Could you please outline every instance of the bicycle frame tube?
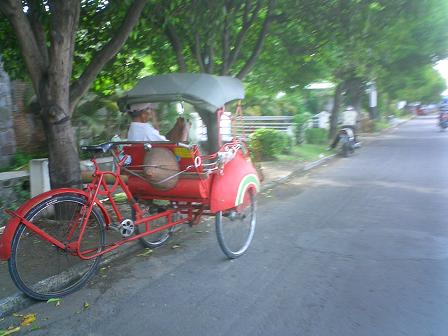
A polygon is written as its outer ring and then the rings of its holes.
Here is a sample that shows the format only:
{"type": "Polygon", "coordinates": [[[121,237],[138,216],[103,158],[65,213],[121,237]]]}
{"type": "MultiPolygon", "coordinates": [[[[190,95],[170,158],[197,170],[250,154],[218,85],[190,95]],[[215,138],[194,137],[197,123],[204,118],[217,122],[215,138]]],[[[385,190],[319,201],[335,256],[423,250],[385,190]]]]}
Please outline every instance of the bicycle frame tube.
{"type": "MultiPolygon", "coordinates": [[[[145,236],[153,234],[166,229],[173,226],[187,222],[191,221],[193,217],[189,214],[186,218],[183,218],[177,221],[171,222],[171,216],[174,211],[168,209],[167,211],[138,220],[135,224],[137,225],[166,216],[168,216],[169,219],[167,224],[147,231],[133,236],[126,239],[119,240],[100,252],[92,253],[98,250],[90,249],[82,251],[77,250],[78,252],[77,254],[80,259],[87,260],[92,259],[109,252],[127,243],[138,239],[145,236]]],[[[68,244],[69,249],[73,248],[75,244],[68,244]]]]}
{"type": "MultiPolygon", "coordinates": [[[[84,197],[89,200],[90,195],[86,192],[82,190],[67,188],[62,188],[58,189],[55,189],[41,194],[27,201],[15,211],[8,211],[11,216],[2,235],[0,235],[0,260],[8,260],[10,257],[12,240],[15,233],[21,223],[31,228],[32,223],[28,222],[24,218],[29,211],[38,204],[46,200],[56,196],[68,193],[84,197]]],[[[107,226],[110,222],[110,217],[107,212],[107,211],[101,203],[95,200],[94,202],[100,209],[107,226]]],[[[40,234],[36,230],[32,230],[35,232],[45,239],[45,235],[40,234]]],[[[58,246],[55,241],[52,243],[58,246]]]]}
{"type": "Polygon", "coordinates": [[[65,245],[58,240],[53,237],[45,232],[35,225],[16,213],[8,210],[6,210],[6,213],[12,216],[19,218],[21,223],[41,237],[50,242],[56,246],[64,250],[65,246],[65,245]]]}

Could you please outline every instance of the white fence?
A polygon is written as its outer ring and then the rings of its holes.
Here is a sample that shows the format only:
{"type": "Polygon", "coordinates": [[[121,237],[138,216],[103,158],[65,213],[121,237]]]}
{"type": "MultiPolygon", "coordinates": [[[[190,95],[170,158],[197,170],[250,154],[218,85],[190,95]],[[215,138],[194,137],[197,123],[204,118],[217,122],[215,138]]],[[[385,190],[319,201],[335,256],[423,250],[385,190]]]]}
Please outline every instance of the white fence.
{"type": "Polygon", "coordinates": [[[242,118],[243,124],[236,124],[237,129],[236,130],[237,133],[242,133],[243,129],[246,134],[250,134],[258,129],[262,128],[266,128],[275,129],[293,135],[294,133],[294,127],[293,116],[243,116],[242,118]]]}

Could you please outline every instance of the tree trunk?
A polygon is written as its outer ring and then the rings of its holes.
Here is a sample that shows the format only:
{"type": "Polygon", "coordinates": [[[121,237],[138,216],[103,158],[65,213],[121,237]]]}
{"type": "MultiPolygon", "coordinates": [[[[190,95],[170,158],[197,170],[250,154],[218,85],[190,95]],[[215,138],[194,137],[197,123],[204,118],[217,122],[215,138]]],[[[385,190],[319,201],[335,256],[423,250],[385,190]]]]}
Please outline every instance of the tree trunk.
{"type": "Polygon", "coordinates": [[[347,100],[348,105],[349,105],[353,106],[355,110],[359,113],[361,112],[362,106],[362,98],[364,93],[364,89],[362,81],[360,78],[352,78],[351,80],[347,81],[347,96],[348,102],[347,100]]]}
{"type": "Polygon", "coordinates": [[[330,125],[329,138],[332,139],[335,137],[337,131],[338,125],[338,120],[341,101],[341,95],[343,90],[343,86],[341,82],[340,84],[338,84],[335,90],[334,96],[333,107],[331,112],[330,121],[330,125]]]}
{"type": "Polygon", "coordinates": [[[44,127],[48,143],[49,155],[49,164],[50,182],[52,188],[67,187],[75,187],[80,188],[81,186],[79,157],[76,142],[70,118],[60,123],[48,123],[43,117],[44,127]]]}
{"type": "Polygon", "coordinates": [[[62,187],[81,187],[79,156],[77,148],[77,144],[71,122],[71,112],[69,109],[69,99],[68,80],[59,82],[54,77],[58,74],[50,72],[48,82],[41,84],[40,99],[41,109],[40,113],[42,120],[47,140],[49,153],[49,165],[50,181],[52,189],[62,187]]]}
{"type": "Polygon", "coordinates": [[[211,113],[207,111],[198,111],[200,116],[202,120],[205,124],[207,129],[207,154],[211,154],[217,152],[219,149],[220,145],[218,137],[219,137],[218,121],[215,113],[211,113]]]}

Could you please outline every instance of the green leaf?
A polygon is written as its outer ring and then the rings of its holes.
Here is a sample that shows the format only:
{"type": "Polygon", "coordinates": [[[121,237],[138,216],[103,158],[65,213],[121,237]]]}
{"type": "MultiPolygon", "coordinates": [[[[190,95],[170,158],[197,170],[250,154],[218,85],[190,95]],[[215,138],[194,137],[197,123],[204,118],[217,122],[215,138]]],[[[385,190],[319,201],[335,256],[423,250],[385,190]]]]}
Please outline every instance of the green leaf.
{"type": "Polygon", "coordinates": [[[12,327],[6,330],[0,330],[0,336],[5,336],[10,335],[19,331],[20,331],[20,327],[12,327]]]}
{"type": "Polygon", "coordinates": [[[148,256],[154,251],[149,248],[145,248],[145,251],[139,254],[136,255],[142,257],[148,256]]]}
{"type": "Polygon", "coordinates": [[[52,298],[48,300],[47,299],[47,303],[55,303],[55,306],[59,306],[61,302],[62,299],[58,298],[52,298]]]}

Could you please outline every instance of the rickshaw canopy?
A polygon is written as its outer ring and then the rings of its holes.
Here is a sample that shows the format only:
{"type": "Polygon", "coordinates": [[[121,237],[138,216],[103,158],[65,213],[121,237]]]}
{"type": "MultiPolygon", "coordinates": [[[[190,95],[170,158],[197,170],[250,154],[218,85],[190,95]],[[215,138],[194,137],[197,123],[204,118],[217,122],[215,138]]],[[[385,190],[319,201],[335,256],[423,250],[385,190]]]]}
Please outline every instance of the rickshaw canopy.
{"type": "Polygon", "coordinates": [[[185,101],[189,103],[201,110],[213,113],[229,102],[244,98],[244,90],[242,82],[237,78],[226,76],[219,76],[201,73],[200,74],[190,73],[175,73],[144,77],[137,83],[135,87],[126,93],[119,101],[120,110],[126,111],[128,105],[139,103],[156,102],[185,101]]]}

